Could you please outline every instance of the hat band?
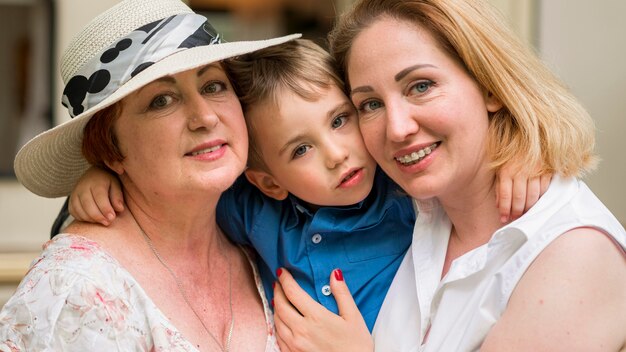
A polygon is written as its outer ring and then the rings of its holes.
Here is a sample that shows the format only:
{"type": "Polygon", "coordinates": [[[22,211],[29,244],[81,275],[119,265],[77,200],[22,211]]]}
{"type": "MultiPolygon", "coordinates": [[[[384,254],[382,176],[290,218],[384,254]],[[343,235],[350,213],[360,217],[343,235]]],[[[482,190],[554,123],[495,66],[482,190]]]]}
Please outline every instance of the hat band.
{"type": "Polygon", "coordinates": [[[154,63],[176,52],[194,47],[221,43],[221,37],[209,23],[204,16],[188,13],[173,16],[144,25],[117,41],[93,59],[82,66],[80,70],[67,82],[63,92],[62,103],[67,108],[72,118],[78,115],[101,102],[137,74],[154,63]]]}

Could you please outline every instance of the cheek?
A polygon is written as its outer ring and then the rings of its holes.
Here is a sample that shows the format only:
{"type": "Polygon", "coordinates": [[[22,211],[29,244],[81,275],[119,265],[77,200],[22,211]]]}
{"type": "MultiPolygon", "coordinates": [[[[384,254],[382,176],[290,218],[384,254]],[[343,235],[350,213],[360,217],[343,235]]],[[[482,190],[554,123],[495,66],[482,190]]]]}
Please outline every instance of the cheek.
{"type": "Polygon", "coordinates": [[[384,138],[384,124],[382,120],[377,120],[365,122],[360,124],[360,129],[363,141],[367,150],[374,158],[378,160],[377,155],[382,153],[385,141],[384,138]]]}
{"type": "Polygon", "coordinates": [[[242,110],[238,104],[232,104],[229,108],[225,115],[227,118],[225,123],[231,131],[233,135],[235,141],[237,145],[237,149],[243,148],[246,153],[248,149],[248,132],[242,110]]]}

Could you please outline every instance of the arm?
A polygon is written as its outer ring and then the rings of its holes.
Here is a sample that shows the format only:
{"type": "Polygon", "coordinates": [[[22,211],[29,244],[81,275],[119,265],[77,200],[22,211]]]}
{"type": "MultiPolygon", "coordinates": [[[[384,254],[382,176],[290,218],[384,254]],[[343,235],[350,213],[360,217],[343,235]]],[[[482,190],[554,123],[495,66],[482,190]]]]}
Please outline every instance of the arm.
{"type": "Polygon", "coordinates": [[[626,351],[626,263],[626,257],[605,234],[590,228],[578,228],[565,233],[555,240],[535,259],[514,290],[505,312],[489,333],[480,351],[626,351]]]}
{"type": "MultiPolygon", "coordinates": [[[[124,208],[123,192],[118,178],[109,172],[96,167],[91,167],[81,177],[71,195],[69,199],[69,213],[77,220],[101,224],[107,227],[116,217],[116,212],[121,212],[124,208]]],[[[217,207],[217,223],[233,241],[242,244],[250,244],[246,235],[251,231],[258,208],[263,206],[263,197],[257,189],[246,181],[244,177],[240,177],[232,187],[223,193],[217,207]]]]}
{"type": "Polygon", "coordinates": [[[373,342],[366,325],[350,293],[340,270],[336,268],[331,274],[330,285],[339,309],[339,315],[334,314],[314,300],[303,290],[299,286],[287,270],[279,269],[278,276],[279,282],[275,287],[274,294],[275,322],[278,341],[282,351],[290,352],[303,351],[321,351],[360,352],[373,351],[373,342]]]}

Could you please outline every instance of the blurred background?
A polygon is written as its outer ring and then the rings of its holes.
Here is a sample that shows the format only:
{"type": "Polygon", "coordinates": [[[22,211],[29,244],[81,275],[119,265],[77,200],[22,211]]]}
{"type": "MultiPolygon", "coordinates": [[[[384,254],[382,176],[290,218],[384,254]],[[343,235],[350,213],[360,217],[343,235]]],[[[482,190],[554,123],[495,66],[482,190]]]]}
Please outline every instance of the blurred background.
{"type": "MultiPolygon", "coordinates": [[[[18,183],[13,173],[13,157],[23,144],[37,134],[69,118],[60,103],[60,93],[63,89],[58,69],[58,58],[73,36],[92,18],[120,0],[0,0],[0,127],[0,308],[12,293],[29,265],[49,236],[50,227],[64,199],[47,199],[33,195],[18,183]]],[[[488,0],[500,9],[511,25],[528,44],[532,46],[583,103],[597,122],[597,152],[602,159],[598,170],[584,180],[622,223],[626,225],[626,166],[622,154],[626,149],[626,139],[622,135],[626,130],[626,24],[621,18],[626,11],[626,0],[488,0]]],[[[260,39],[298,32],[325,46],[325,35],[331,27],[335,16],[351,4],[354,0],[189,0],[188,5],[205,15],[226,40],[260,39]]]]}

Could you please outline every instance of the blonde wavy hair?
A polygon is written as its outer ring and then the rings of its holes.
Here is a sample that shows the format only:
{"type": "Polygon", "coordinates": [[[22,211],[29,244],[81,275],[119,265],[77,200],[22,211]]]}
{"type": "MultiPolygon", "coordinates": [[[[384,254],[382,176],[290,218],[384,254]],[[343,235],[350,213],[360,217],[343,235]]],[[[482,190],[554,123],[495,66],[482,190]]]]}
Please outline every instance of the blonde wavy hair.
{"type": "MultiPolygon", "coordinates": [[[[484,90],[493,94],[502,102],[503,108],[490,116],[490,139],[487,147],[492,159],[491,165],[497,172],[504,164],[539,166],[537,174],[556,173],[565,176],[581,176],[595,168],[598,158],[594,155],[595,129],[593,121],[581,104],[563,85],[530,48],[524,45],[506,24],[497,10],[484,1],[478,0],[361,0],[339,18],[328,38],[331,53],[335,58],[342,73],[346,73],[351,45],[360,32],[384,16],[411,23],[427,30],[433,35],[443,50],[460,63],[484,90]]],[[[349,76],[345,84],[349,87],[349,76]]]]}

